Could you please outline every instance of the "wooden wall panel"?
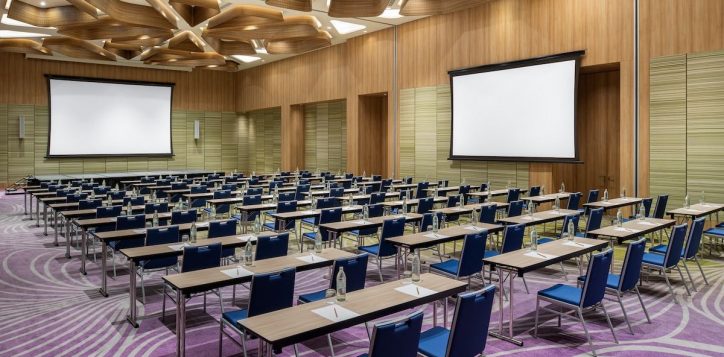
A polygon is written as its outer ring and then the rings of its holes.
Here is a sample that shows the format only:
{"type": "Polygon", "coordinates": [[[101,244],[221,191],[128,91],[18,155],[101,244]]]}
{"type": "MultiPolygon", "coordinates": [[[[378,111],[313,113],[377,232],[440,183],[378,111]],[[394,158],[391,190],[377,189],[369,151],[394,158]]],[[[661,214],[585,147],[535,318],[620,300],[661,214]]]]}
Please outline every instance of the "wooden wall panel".
{"type": "Polygon", "coordinates": [[[238,154],[239,138],[238,139],[240,121],[239,121],[235,112],[225,112],[221,114],[221,124],[220,128],[221,132],[221,169],[227,172],[232,172],[239,169],[237,159],[238,154]]]}
{"type": "Polygon", "coordinates": [[[390,125],[388,106],[389,98],[385,95],[374,94],[376,95],[362,95],[358,96],[358,142],[358,157],[359,165],[357,169],[357,173],[378,174],[388,177],[389,176],[387,152],[389,134],[388,129],[390,125]]]}
{"type": "Polygon", "coordinates": [[[8,136],[8,106],[4,104],[0,104],[0,185],[8,181],[8,136]]]}

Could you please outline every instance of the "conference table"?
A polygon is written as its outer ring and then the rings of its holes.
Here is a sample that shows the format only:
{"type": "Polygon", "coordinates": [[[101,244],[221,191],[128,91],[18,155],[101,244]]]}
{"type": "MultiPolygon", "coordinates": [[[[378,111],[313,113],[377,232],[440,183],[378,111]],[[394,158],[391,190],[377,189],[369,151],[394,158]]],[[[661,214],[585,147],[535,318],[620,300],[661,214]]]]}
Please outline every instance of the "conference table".
{"type": "Polygon", "coordinates": [[[634,197],[623,197],[606,200],[602,200],[583,204],[584,207],[591,209],[604,208],[604,211],[607,211],[611,209],[615,209],[630,206],[634,206],[638,204],[642,203],[643,199],[634,197]]]}
{"type": "MultiPolygon", "coordinates": [[[[510,190],[508,189],[499,189],[497,190],[489,190],[474,192],[470,192],[466,194],[466,196],[480,198],[486,198],[490,192],[490,197],[506,196],[510,190]]],[[[528,192],[528,189],[520,188],[522,189],[519,189],[521,194],[524,194],[528,192]]]]}
{"type": "MultiPolygon", "coordinates": [[[[619,244],[627,240],[635,240],[642,236],[662,230],[673,226],[677,222],[673,219],[659,219],[646,217],[645,219],[634,219],[624,222],[620,227],[616,224],[604,227],[588,232],[587,235],[592,237],[599,238],[608,239],[613,250],[615,241],[619,244]]],[[[615,260],[611,261],[611,271],[614,272],[615,260]]]]}
{"type": "MultiPolygon", "coordinates": [[[[389,214],[389,211],[395,208],[400,208],[404,205],[405,201],[401,200],[395,200],[393,201],[388,201],[381,203],[385,207],[386,213],[384,214],[389,214]]],[[[419,204],[420,199],[406,199],[406,203],[408,207],[415,206],[419,204]]],[[[447,203],[447,197],[434,197],[433,200],[434,204],[447,203]]]]}
{"type": "Polygon", "coordinates": [[[384,221],[400,218],[404,218],[406,223],[420,222],[423,216],[416,213],[406,213],[408,214],[391,215],[372,217],[365,219],[356,219],[330,223],[325,223],[319,224],[319,229],[323,228],[329,232],[331,241],[336,241],[339,237],[340,245],[340,249],[343,246],[341,236],[347,232],[370,229],[383,227],[384,221]]]}
{"type": "MultiPolygon", "coordinates": [[[[62,202],[60,203],[54,203],[47,205],[52,210],[54,233],[54,242],[55,246],[59,246],[58,239],[59,230],[63,228],[58,226],[59,216],[63,215],[69,224],[69,220],[75,217],[86,216],[95,214],[96,210],[94,209],[78,210],[79,202],[62,202]]],[[[132,206],[132,212],[134,213],[145,210],[145,206],[141,205],[132,206]]],[[[114,200],[111,202],[115,205],[119,205],[123,203],[123,200],[114,200]]],[[[46,230],[47,231],[48,220],[46,216],[45,222],[46,230]]],[[[67,229],[68,225],[66,223],[66,239],[69,232],[67,229]]],[[[67,257],[69,257],[69,250],[67,253],[67,257]]],[[[67,238],[66,242],[68,242],[67,238]]]]}
{"type": "Polygon", "coordinates": [[[523,347],[523,341],[515,338],[514,329],[514,279],[517,275],[521,277],[526,273],[536,270],[593,252],[605,249],[608,245],[607,241],[576,237],[574,240],[560,239],[539,245],[536,251],[525,248],[483,259],[484,264],[488,264],[492,272],[493,267],[498,271],[500,292],[499,305],[499,314],[498,331],[490,331],[489,335],[523,347]],[[508,273],[509,287],[509,313],[508,334],[504,330],[504,309],[502,296],[504,296],[504,273],[508,273]]]}
{"type": "Polygon", "coordinates": [[[537,206],[545,203],[554,202],[557,198],[560,200],[567,200],[572,193],[570,192],[557,192],[559,193],[554,193],[535,196],[529,197],[522,197],[521,199],[529,202],[537,206]]]}
{"type": "MultiPolygon", "coordinates": [[[[177,300],[176,321],[177,356],[185,356],[185,307],[185,300],[192,294],[232,285],[247,283],[251,281],[254,274],[259,274],[273,272],[288,268],[295,268],[297,272],[305,271],[332,266],[335,260],[355,256],[355,254],[333,248],[326,248],[320,253],[298,253],[280,257],[254,261],[252,266],[242,265],[230,265],[164,276],[163,280],[176,291],[177,300]]],[[[293,322],[286,316],[274,322],[275,329],[280,329],[279,322],[284,321],[288,323],[293,322]]],[[[140,260],[144,257],[139,258],[129,249],[124,254],[134,255],[134,260],[140,260]]],[[[135,291],[133,285],[131,291],[135,291]]],[[[132,248],[138,250],[141,248],[132,248]]]]}
{"type": "MultiPolygon", "coordinates": [[[[438,187],[428,188],[425,190],[429,193],[433,193],[437,192],[438,194],[442,193],[442,194],[446,195],[451,192],[459,192],[461,186],[457,185],[459,186],[452,186],[438,187]]],[[[470,191],[472,192],[476,191],[480,189],[480,187],[476,186],[470,186],[470,191]]]]}
{"type": "MultiPolygon", "coordinates": [[[[284,347],[329,334],[343,329],[441,300],[444,307],[448,307],[444,299],[466,291],[468,283],[433,274],[425,273],[417,283],[399,280],[382,284],[347,293],[345,302],[337,302],[334,297],[263,314],[238,321],[246,331],[258,337],[265,343],[272,347],[268,350],[279,352],[284,347]],[[324,313],[326,308],[342,312],[337,317],[324,313]],[[284,321],[283,327],[278,323],[284,321]]],[[[433,303],[433,321],[437,325],[437,308],[433,303]]],[[[180,349],[177,354],[183,355],[180,349]]]]}
{"type": "MultiPolygon", "coordinates": [[[[311,209],[307,210],[299,210],[291,212],[280,213],[276,212],[268,214],[276,220],[283,231],[286,226],[287,221],[295,221],[303,219],[319,217],[323,209],[311,209]]],[[[336,207],[328,209],[341,208],[343,217],[346,214],[362,212],[363,206],[359,205],[351,205],[353,206],[336,207]]],[[[302,243],[302,228],[300,224],[298,238],[302,243]]]]}
{"type": "Polygon", "coordinates": [[[681,216],[693,220],[701,217],[710,216],[716,213],[717,217],[716,221],[719,222],[718,215],[719,211],[724,210],[724,205],[720,204],[709,203],[703,202],[705,203],[693,204],[688,207],[683,207],[670,210],[666,212],[673,220],[677,216],[681,216]]]}
{"type": "Polygon", "coordinates": [[[512,225],[523,224],[527,227],[551,222],[563,219],[565,217],[571,215],[579,215],[582,213],[576,210],[560,209],[553,209],[550,210],[535,212],[531,215],[526,213],[518,216],[499,218],[498,222],[508,225],[512,225]]]}
{"type": "MultiPolygon", "coordinates": [[[[397,190],[397,191],[404,190],[415,189],[418,187],[418,183],[414,183],[408,184],[401,183],[397,184],[391,184],[390,189],[394,191],[397,190]]],[[[439,184],[436,182],[429,182],[427,187],[437,187],[439,184]]]]}
{"type": "Polygon", "coordinates": [[[430,210],[433,212],[441,213],[443,216],[445,221],[447,221],[447,217],[451,215],[455,215],[472,214],[472,212],[480,210],[482,207],[495,205],[497,209],[506,209],[509,205],[508,203],[488,202],[482,203],[476,203],[460,206],[439,208],[430,210]]]}

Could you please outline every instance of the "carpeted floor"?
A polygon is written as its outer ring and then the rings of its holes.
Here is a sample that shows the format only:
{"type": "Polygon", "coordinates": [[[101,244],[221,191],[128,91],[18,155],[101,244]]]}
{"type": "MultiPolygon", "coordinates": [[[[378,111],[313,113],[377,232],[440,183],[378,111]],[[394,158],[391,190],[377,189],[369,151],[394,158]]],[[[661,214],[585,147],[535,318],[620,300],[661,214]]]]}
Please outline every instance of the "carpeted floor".
{"type": "MultiPolygon", "coordinates": [[[[160,319],[162,294],[159,275],[147,280],[147,300],[145,306],[139,302],[140,328],[134,329],[124,320],[128,310],[128,270],[121,268],[117,280],[109,279],[110,296],[105,298],[96,293],[100,280],[100,266],[91,261],[88,265],[88,276],[79,274],[78,250],[72,249],[72,260],[64,257],[64,246],[53,247],[52,230],[48,236],[23,214],[23,197],[0,194],[0,356],[168,356],[176,354],[174,305],[169,301],[166,321],[160,319]]],[[[617,302],[606,300],[620,343],[615,344],[603,316],[594,312],[586,315],[593,340],[600,356],[656,356],[667,355],[698,356],[724,356],[724,265],[720,259],[708,259],[705,269],[710,285],[706,287],[697,269],[692,269],[698,291],[688,298],[678,277],[672,276],[679,304],[673,302],[661,277],[653,275],[641,290],[653,324],[647,323],[636,297],[628,294],[624,301],[635,335],[629,333],[617,302]]],[[[532,294],[526,294],[520,279],[516,279],[515,304],[516,335],[526,343],[522,348],[489,336],[485,352],[487,356],[517,355],[558,357],[584,355],[590,352],[579,322],[564,319],[562,328],[556,328],[554,316],[545,316],[546,325],[540,330],[538,339],[532,336],[536,290],[565,281],[557,266],[526,276],[532,294]]],[[[217,296],[209,295],[207,312],[201,308],[202,298],[191,300],[187,308],[187,355],[192,356],[218,356],[219,332],[219,306],[217,296]]],[[[363,325],[333,333],[336,356],[354,356],[367,351],[369,343],[363,325]]],[[[323,271],[312,271],[297,275],[296,294],[315,291],[327,286],[323,271]]],[[[301,354],[307,356],[330,355],[325,338],[320,338],[299,345],[301,354]]],[[[241,349],[228,338],[224,337],[223,355],[241,355],[241,349]]],[[[376,268],[370,263],[367,282],[368,286],[378,283],[376,268]]],[[[224,309],[233,309],[230,289],[224,289],[224,309]]],[[[244,306],[248,291],[238,287],[237,306],[244,306]]],[[[433,324],[429,306],[426,310],[424,330],[433,324]]],[[[497,328],[498,314],[496,301],[490,328],[497,328]]],[[[568,280],[573,281],[577,270],[573,265],[568,265],[568,280]]],[[[250,342],[250,356],[256,356],[256,342],[250,342]]],[[[395,268],[386,268],[385,275],[390,278],[395,268]]],[[[292,348],[284,348],[284,355],[292,355],[292,348]]],[[[480,288],[479,280],[472,288],[480,288]]]]}

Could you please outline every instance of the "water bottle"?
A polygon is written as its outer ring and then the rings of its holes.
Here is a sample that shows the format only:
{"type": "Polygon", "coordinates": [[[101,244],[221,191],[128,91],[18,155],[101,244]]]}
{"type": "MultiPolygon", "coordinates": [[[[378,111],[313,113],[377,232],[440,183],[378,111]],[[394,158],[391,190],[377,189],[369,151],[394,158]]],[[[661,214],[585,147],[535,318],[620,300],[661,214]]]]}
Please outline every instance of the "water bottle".
{"type": "Polygon", "coordinates": [[[411,277],[412,282],[416,282],[415,283],[420,281],[420,275],[421,271],[420,262],[419,251],[416,249],[413,254],[411,277]]]}
{"type": "Polygon", "coordinates": [[[559,212],[560,210],[560,197],[558,196],[555,197],[554,205],[554,209],[559,212]]]}
{"type": "Polygon", "coordinates": [[[362,176],[363,178],[366,177],[366,170],[364,170],[362,176]]]}
{"type": "Polygon", "coordinates": [[[244,250],[244,265],[249,266],[253,265],[253,259],[252,244],[250,239],[246,243],[244,250]]]}
{"type": "Polygon", "coordinates": [[[625,187],[623,187],[621,193],[622,191],[621,197],[625,199],[626,197],[626,191],[625,187]]]}
{"type": "Polygon", "coordinates": [[[568,239],[570,240],[574,240],[575,236],[575,233],[574,224],[572,220],[569,220],[567,229],[568,239]]]}
{"type": "Polygon", "coordinates": [[[107,204],[108,206],[112,206],[113,204],[113,202],[110,193],[107,197],[107,204]]]}
{"type": "Polygon", "coordinates": [[[255,235],[260,233],[261,229],[261,224],[260,219],[258,214],[255,220],[253,229],[255,235]]]}
{"type": "Polygon", "coordinates": [[[366,204],[364,207],[363,205],[363,210],[362,212],[363,216],[363,220],[368,220],[369,218],[369,208],[366,204]]]}
{"type": "Polygon", "coordinates": [[[459,194],[458,202],[457,206],[460,208],[462,208],[464,205],[464,196],[463,194],[459,194]]]}
{"type": "Polygon", "coordinates": [[[705,204],[706,200],[705,202],[705,195],[704,191],[701,191],[700,202],[701,205],[705,204]]]}
{"type": "Polygon", "coordinates": [[[322,249],[323,245],[321,233],[315,228],[315,231],[317,231],[315,235],[314,248],[315,253],[321,253],[323,248],[322,249]]]}
{"type": "Polygon", "coordinates": [[[106,182],[105,179],[103,179],[101,185],[101,186],[105,187],[106,186],[106,182]]]}
{"type": "Polygon", "coordinates": [[[274,190],[274,194],[273,198],[275,204],[276,203],[278,202],[279,194],[279,190],[278,186],[277,187],[276,186],[274,190]]]}
{"type": "Polygon", "coordinates": [[[190,239],[192,243],[196,243],[197,230],[195,222],[193,222],[190,229],[190,239]]]}
{"type": "Polygon", "coordinates": [[[511,180],[509,180],[508,179],[506,188],[509,189],[512,187],[511,180]]]}
{"type": "Polygon", "coordinates": [[[618,227],[621,227],[623,224],[623,217],[622,213],[620,209],[618,209],[616,214],[616,218],[618,227]]]}
{"type": "Polygon", "coordinates": [[[531,243],[530,250],[533,251],[537,251],[537,246],[538,234],[534,227],[532,228],[531,229],[530,235],[531,237],[531,243]]]}
{"type": "Polygon", "coordinates": [[[353,195],[350,193],[348,196],[347,204],[348,206],[352,206],[353,204],[353,195]]]}
{"type": "Polygon", "coordinates": [[[684,207],[688,209],[689,207],[690,209],[690,200],[688,192],[685,196],[684,201],[684,207]]]}
{"type": "Polygon", "coordinates": [[[209,216],[211,220],[216,218],[216,210],[215,205],[212,204],[210,208],[209,216]]]}
{"type": "Polygon", "coordinates": [[[156,192],[154,189],[151,193],[151,201],[155,203],[156,201],[156,192]]]}
{"type": "Polygon", "coordinates": [[[438,215],[435,213],[433,213],[432,225],[432,229],[434,233],[437,233],[439,228],[439,222],[438,215]]]}
{"type": "Polygon", "coordinates": [[[187,174],[184,174],[184,180],[188,179],[187,174]]]}
{"type": "Polygon", "coordinates": [[[406,214],[408,211],[407,196],[406,196],[403,198],[402,209],[403,214],[406,214]]]}
{"type": "Polygon", "coordinates": [[[314,197],[312,199],[312,204],[311,206],[312,210],[316,210],[317,204],[317,199],[318,198],[314,197]]]}
{"type": "Polygon", "coordinates": [[[531,218],[533,216],[534,212],[534,205],[532,201],[529,201],[528,204],[528,214],[531,218]]]}
{"type": "MultiPolygon", "coordinates": [[[[158,227],[159,225],[159,217],[157,209],[156,211],[155,209],[152,218],[152,226],[154,227],[158,227]]],[[[129,204],[130,206],[130,203],[129,204]]]]}
{"type": "Polygon", "coordinates": [[[541,188],[540,195],[543,195],[544,197],[545,193],[545,185],[542,185],[541,188]]]}
{"type": "Polygon", "coordinates": [[[129,201],[127,204],[127,215],[132,215],[132,203],[129,201]]]}
{"type": "Polygon", "coordinates": [[[609,200],[609,194],[607,189],[605,189],[604,192],[603,197],[603,201],[605,202],[609,200]]]}
{"type": "Polygon", "coordinates": [[[339,271],[336,278],[336,298],[338,302],[344,302],[346,299],[346,276],[344,272],[344,268],[340,267],[339,271]]]}
{"type": "Polygon", "coordinates": [[[492,190],[489,185],[488,187],[487,198],[486,202],[490,203],[491,201],[492,203],[492,190]]]}
{"type": "Polygon", "coordinates": [[[637,219],[638,218],[642,220],[645,220],[646,216],[645,215],[645,208],[643,204],[640,204],[639,207],[639,211],[637,219]]]}
{"type": "Polygon", "coordinates": [[[560,194],[561,193],[565,192],[565,186],[564,182],[561,182],[560,192],[559,190],[560,194]]]}
{"type": "Polygon", "coordinates": [[[117,182],[114,188],[115,191],[119,191],[119,189],[120,191],[119,186],[117,182]]]}
{"type": "Polygon", "coordinates": [[[479,218],[480,212],[477,210],[473,209],[471,217],[472,223],[474,224],[479,222],[479,218]]]}
{"type": "Polygon", "coordinates": [[[91,191],[91,195],[90,197],[91,199],[95,199],[95,191],[93,191],[95,190],[91,191]]]}

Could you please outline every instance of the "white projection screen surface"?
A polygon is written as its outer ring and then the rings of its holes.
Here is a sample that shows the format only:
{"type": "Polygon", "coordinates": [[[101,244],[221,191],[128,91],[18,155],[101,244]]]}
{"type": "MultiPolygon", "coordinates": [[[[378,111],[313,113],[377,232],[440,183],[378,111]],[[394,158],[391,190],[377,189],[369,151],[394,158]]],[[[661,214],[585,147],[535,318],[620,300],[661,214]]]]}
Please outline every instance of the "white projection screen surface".
{"type": "Polygon", "coordinates": [[[171,125],[171,108],[173,84],[161,83],[131,82],[48,76],[50,124],[48,151],[48,157],[134,156],[172,156],[171,125]]]}
{"type": "Polygon", "coordinates": [[[575,128],[576,112],[576,89],[580,52],[459,70],[451,71],[452,104],[451,159],[569,162],[577,161],[575,128]]]}

